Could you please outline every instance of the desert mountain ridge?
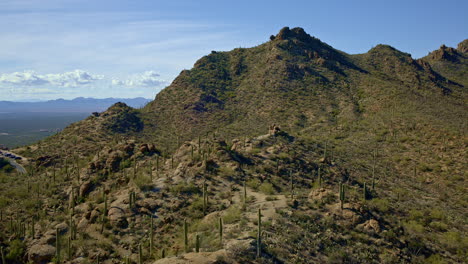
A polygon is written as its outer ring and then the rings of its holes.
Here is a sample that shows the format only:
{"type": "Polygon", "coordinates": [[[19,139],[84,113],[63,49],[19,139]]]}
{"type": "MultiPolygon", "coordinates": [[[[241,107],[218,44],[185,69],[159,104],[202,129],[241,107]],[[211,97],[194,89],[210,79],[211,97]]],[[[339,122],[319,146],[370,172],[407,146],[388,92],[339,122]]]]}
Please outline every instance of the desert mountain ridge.
{"type": "Polygon", "coordinates": [[[121,263],[239,263],[463,263],[468,247],[466,213],[466,165],[467,39],[455,48],[443,47],[418,60],[388,45],[378,45],[366,53],[353,55],[337,50],[300,29],[284,27],[266,42],[251,48],[239,48],[225,52],[214,52],[198,60],[192,69],[184,71],[143,108],[137,110],[121,102],[70,126],[58,134],[13,152],[26,158],[22,162],[28,174],[2,173],[0,209],[6,221],[0,222],[0,244],[11,263],[60,261],[66,263],[88,262],[121,263]]]}

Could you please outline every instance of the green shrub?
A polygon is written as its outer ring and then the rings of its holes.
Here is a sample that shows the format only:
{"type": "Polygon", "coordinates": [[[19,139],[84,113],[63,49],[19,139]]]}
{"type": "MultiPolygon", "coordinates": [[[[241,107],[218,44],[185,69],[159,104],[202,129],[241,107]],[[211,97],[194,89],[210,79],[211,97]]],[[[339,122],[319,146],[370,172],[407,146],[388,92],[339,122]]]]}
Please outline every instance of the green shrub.
{"type": "Polygon", "coordinates": [[[390,208],[390,203],[387,199],[383,199],[375,198],[375,199],[368,201],[369,206],[370,208],[378,211],[384,213],[388,212],[390,208]]]}
{"type": "Polygon", "coordinates": [[[424,232],[424,226],[421,225],[417,222],[413,220],[412,221],[406,222],[404,225],[406,232],[407,232],[411,234],[416,235],[420,234],[424,232]]]}
{"type": "Polygon", "coordinates": [[[267,195],[273,195],[275,192],[275,190],[272,184],[268,182],[266,182],[262,183],[259,187],[260,192],[261,192],[267,195]]]}
{"type": "Polygon", "coordinates": [[[8,249],[8,254],[6,255],[6,259],[14,261],[20,261],[22,258],[24,254],[25,249],[25,245],[21,240],[17,239],[11,242],[8,249]]]}
{"type": "Polygon", "coordinates": [[[443,257],[437,254],[433,254],[435,255],[432,255],[424,261],[426,262],[424,263],[431,264],[444,264],[448,263],[443,257]]]}
{"type": "Polygon", "coordinates": [[[246,183],[247,186],[257,191],[259,187],[261,184],[260,180],[256,178],[255,178],[248,180],[246,183]]]}
{"type": "Polygon", "coordinates": [[[225,212],[223,216],[223,220],[225,224],[229,224],[237,222],[241,219],[241,216],[242,212],[240,208],[236,206],[230,206],[225,212]]]}
{"type": "Polygon", "coordinates": [[[200,189],[192,183],[188,183],[182,182],[170,187],[169,190],[172,194],[193,194],[200,193],[200,189]]]}
{"type": "Polygon", "coordinates": [[[220,168],[219,168],[218,172],[220,176],[227,177],[235,176],[236,173],[234,169],[229,167],[222,167],[220,168]]]}
{"type": "Polygon", "coordinates": [[[429,224],[430,227],[438,231],[447,231],[448,229],[448,225],[442,222],[434,221],[429,224]]]}

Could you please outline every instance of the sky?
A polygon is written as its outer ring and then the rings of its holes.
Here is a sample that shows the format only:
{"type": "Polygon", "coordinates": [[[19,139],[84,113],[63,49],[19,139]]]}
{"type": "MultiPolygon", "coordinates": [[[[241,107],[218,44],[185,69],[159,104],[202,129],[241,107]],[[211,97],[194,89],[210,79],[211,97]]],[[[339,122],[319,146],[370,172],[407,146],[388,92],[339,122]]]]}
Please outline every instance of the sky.
{"type": "Polygon", "coordinates": [[[307,0],[301,1],[249,0],[224,1],[200,0],[195,1],[83,0],[0,0],[0,100],[27,101],[82,97],[106,98],[111,97],[129,98],[138,97],[152,98],[172,81],[182,70],[191,68],[198,59],[214,50],[225,51],[240,47],[252,47],[268,41],[270,35],[275,34],[284,26],[304,28],[307,33],[320,39],[333,47],[351,54],[364,53],[378,44],[388,44],[417,58],[423,57],[443,44],[454,47],[468,36],[468,1],[460,0],[433,1],[409,0],[323,1],[307,0]]]}

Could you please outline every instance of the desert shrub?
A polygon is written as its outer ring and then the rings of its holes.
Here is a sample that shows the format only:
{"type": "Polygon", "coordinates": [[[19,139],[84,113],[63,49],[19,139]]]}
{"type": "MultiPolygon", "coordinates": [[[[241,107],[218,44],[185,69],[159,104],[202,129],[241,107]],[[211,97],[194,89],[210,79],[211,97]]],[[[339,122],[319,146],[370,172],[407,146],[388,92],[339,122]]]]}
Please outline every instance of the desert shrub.
{"type": "Polygon", "coordinates": [[[25,249],[25,245],[21,240],[17,239],[11,242],[9,246],[7,256],[6,254],[6,259],[13,261],[20,261],[24,254],[25,249]]]}
{"type": "Polygon", "coordinates": [[[149,175],[139,174],[137,174],[137,177],[133,180],[136,185],[142,190],[146,190],[150,189],[151,186],[150,186],[152,182],[151,183],[151,179],[149,175]]]}
{"type": "Polygon", "coordinates": [[[273,195],[275,192],[275,190],[272,184],[268,182],[265,182],[261,184],[258,189],[263,193],[267,195],[273,195]]]}
{"type": "Polygon", "coordinates": [[[241,214],[242,212],[240,208],[236,206],[230,206],[226,211],[223,216],[223,220],[225,224],[230,224],[239,221],[241,217],[241,214]]]}
{"type": "Polygon", "coordinates": [[[424,232],[424,226],[421,225],[417,222],[413,220],[405,223],[404,222],[404,227],[406,231],[407,232],[411,234],[416,235],[420,234],[424,232]]]}
{"type": "Polygon", "coordinates": [[[388,212],[390,208],[390,202],[388,201],[389,200],[376,198],[369,201],[368,202],[370,208],[378,211],[384,213],[388,212]]]}
{"type": "Polygon", "coordinates": [[[464,237],[463,236],[460,232],[452,231],[444,233],[439,240],[443,243],[442,244],[446,245],[449,250],[453,253],[462,254],[462,251],[468,247],[468,238],[464,237]]]}
{"type": "Polygon", "coordinates": [[[259,187],[261,184],[260,180],[256,178],[255,178],[248,180],[246,183],[247,186],[257,191],[259,187]]]}
{"type": "Polygon", "coordinates": [[[434,254],[432,255],[426,259],[425,258],[425,263],[430,264],[444,264],[448,263],[443,257],[437,254],[434,254]]]}
{"type": "Polygon", "coordinates": [[[169,190],[172,194],[191,194],[200,193],[200,189],[192,183],[188,183],[182,182],[170,187],[169,190]]]}
{"type": "Polygon", "coordinates": [[[261,149],[259,148],[252,148],[249,152],[250,154],[255,155],[259,154],[261,151],[261,149]]]}
{"type": "Polygon", "coordinates": [[[436,221],[432,222],[428,225],[433,229],[434,229],[438,231],[447,231],[448,229],[448,225],[442,222],[441,222],[436,221]]]}
{"type": "Polygon", "coordinates": [[[223,167],[219,168],[218,172],[220,176],[226,177],[230,177],[235,176],[236,173],[234,169],[229,167],[223,167]]]}

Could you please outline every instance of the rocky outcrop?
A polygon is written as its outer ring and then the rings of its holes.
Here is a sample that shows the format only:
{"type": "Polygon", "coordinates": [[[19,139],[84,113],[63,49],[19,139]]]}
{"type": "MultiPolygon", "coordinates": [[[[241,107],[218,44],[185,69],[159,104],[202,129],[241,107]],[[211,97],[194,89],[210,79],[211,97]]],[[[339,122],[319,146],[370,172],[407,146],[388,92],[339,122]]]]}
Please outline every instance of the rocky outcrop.
{"type": "Polygon", "coordinates": [[[114,172],[118,171],[119,169],[120,162],[122,161],[122,156],[117,152],[113,152],[107,159],[105,165],[105,166],[109,171],[114,172]]]}
{"type": "Polygon", "coordinates": [[[125,216],[125,212],[122,208],[118,207],[111,207],[108,212],[108,218],[111,224],[116,227],[123,228],[127,227],[128,223],[125,216]]]}
{"type": "Polygon", "coordinates": [[[40,263],[40,264],[44,263],[48,263],[51,261],[55,254],[56,249],[52,246],[47,244],[37,244],[30,247],[27,252],[28,256],[28,260],[33,263],[40,263]]]}
{"type": "MultiPolygon", "coordinates": [[[[436,60],[446,60],[451,61],[453,62],[458,60],[457,54],[457,50],[453,48],[445,46],[446,45],[441,45],[441,46],[438,50],[434,51],[429,55],[431,59],[436,60]]],[[[462,44],[462,50],[464,46],[462,44]]]]}
{"type": "Polygon", "coordinates": [[[457,45],[457,51],[463,53],[468,53],[468,39],[466,39],[464,40],[457,45]]]}

